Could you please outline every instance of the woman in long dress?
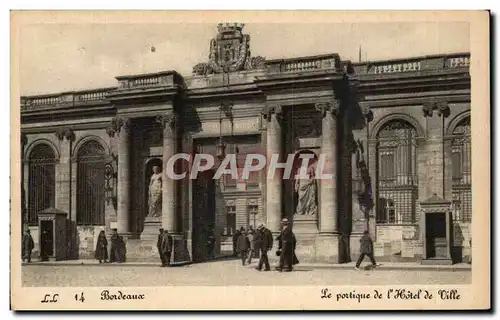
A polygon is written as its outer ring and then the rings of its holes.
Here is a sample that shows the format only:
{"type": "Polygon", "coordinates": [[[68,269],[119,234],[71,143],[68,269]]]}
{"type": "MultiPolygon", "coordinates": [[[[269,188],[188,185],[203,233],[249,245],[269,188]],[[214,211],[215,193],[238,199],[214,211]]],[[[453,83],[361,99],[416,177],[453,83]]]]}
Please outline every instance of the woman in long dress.
{"type": "Polygon", "coordinates": [[[148,216],[151,217],[160,217],[162,210],[162,174],[158,166],[153,166],[153,173],[150,180],[149,189],[149,196],[148,205],[149,203],[148,216]]]}
{"type": "Polygon", "coordinates": [[[295,182],[295,190],[298,195],[298,202],[295,213],[299,215],[312,215],[316,214],[317,210],[317,188],[314,170],[316,169],[314,164],[306,168],[307,177],[300,177],[300,175],[304,169],[304,167],[301,168],[295,182]]]}
{"type": "Polygon", "coordinates": [[[108,253],[107,246],[108,244],[104,230],[101,230],[98,237],[97,242],[95,253],[95,257],[99,262],[100,263],[106,262],[108,258],[108,253]]]}

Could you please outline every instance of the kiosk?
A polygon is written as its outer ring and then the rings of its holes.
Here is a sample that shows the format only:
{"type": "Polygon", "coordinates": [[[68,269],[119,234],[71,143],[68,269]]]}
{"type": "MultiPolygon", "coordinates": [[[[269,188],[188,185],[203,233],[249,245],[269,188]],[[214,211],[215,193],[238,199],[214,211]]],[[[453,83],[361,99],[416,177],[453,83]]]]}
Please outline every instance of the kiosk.
{"type": "Polygon", "coordinates": [[[449,265],[453,264],[451,256],[452,226],[451,205],[451,201],[440,198],[435,194],[426,201],[421,202],[422,216],[422,236],[424,248],[422,264],[445,265],[449,265]]]}
{"type": "Polygon", "coordinates": [[[38,213],[39,229],[39,237],[40,257],[41,261],[54,261],[67,259],[68,250],[67,245],[67,213],[55,208],[48,208],[38,213]]]}

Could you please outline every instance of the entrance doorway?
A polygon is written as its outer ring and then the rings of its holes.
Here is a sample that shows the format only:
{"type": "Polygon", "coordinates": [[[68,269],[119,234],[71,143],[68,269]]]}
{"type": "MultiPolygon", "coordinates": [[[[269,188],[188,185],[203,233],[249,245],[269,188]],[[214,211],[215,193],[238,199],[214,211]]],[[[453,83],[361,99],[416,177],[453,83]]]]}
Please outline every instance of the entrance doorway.
{"type": "Polygon", "coordinates": [[[207,260],[210,256],[211,247],[207,245],[210,233],[213,232],[215,225],[215,211],[216,207],[215,194],[215,181],[213,177],[215,173],[212,169],[201,173],[196,180],[193,180],[193,186],[192,190],[193,198],[193,206],[192,219],[193,223],[192,238],[192,258],[193,262],[201,262],[207,260]]]}
{"type": "Polygon", "coordinates": [[[54,249],[53,226],[54,225],[52,219],[47,221],[40,221],[40,257],[42,261],[46,261],[54,255],[54,249]]]}
{"type": "Polygon", "coordinates": [[[445,214],[436,213],[432,214],[427,214],[425,221],[426,235],[426,249],[427,259],[447,259],[447,252],[448,248],[446,230],[446,218],[445,214]]]}

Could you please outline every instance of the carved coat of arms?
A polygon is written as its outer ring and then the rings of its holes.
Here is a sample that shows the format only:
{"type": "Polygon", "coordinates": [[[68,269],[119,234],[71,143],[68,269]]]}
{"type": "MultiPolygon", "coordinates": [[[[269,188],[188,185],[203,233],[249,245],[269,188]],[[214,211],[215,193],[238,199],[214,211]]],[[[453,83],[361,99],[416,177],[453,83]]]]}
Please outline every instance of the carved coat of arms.
{"type": "Polygon", "coordinates": [[[200,63],[194,66],[193,73],[199,75],[204,75],[216,73],[231,72],[245,70],[265,68],[265,58],[259,56],[252,58],[250,55],[250,36],[241,32],[245,24],[237,23],[218,24],[218,36],[210,41],[210,46],[209,63],[200,63]]]}

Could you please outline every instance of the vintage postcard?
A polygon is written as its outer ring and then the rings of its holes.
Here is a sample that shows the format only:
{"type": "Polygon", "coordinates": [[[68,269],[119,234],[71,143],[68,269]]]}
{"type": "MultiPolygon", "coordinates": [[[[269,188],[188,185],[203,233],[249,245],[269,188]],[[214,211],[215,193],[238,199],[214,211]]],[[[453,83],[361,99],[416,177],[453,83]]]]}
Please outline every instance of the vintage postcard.
{"type": "Polygon", "coordinates": [[[489,11],[396,12],[283,12],[53,11],[11,12],[12,78],[11,309],[16,310],[414,310],[490,309],[490,170],[489,11]]]}

